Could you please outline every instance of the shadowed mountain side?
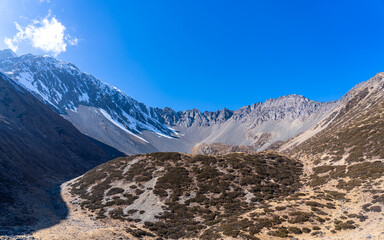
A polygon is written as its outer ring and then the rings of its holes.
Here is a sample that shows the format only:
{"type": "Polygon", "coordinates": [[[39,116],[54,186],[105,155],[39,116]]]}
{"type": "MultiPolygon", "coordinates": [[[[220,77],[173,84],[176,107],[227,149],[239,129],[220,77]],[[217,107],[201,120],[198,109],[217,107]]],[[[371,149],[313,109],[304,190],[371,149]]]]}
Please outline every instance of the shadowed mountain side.
{"type": "Polygon", "coordinates": [[[91,168],[111,158],[105,151],[82,134],[70,123],[61,117],[44,104],[3,74],[0,72],[0,213],[0,234],[5,235],[24,231],[28,232],[40,228],[44,228],[57,223],[67,214],[62,201],[59,196],[57,186],[63,182],[79,175],[91,168]]]}
{"type": "Polygon", "coordinates": [[[108,145],[93,138],[88,136],[86,136],[86,137],[102,149],[110,158],[114,158],[126,156],[126,154],[108,145]]]}

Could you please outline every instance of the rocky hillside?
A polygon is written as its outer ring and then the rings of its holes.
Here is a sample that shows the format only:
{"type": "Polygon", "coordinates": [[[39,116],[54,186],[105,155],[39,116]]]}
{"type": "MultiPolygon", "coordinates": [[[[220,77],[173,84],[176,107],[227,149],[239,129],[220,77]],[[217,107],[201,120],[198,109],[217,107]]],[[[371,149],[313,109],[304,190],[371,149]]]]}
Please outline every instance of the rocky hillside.
{"type": "MultiPolygon", "coordinates": [[[[382,227],[382,208],[384,204],[384,152],[382,147],[384,142],[384,88],[384,74],[380,73],[369,80],[358,85],[348,92],[340,101],[339,105],[314,127],[290,140],[281,146],[280,150],[290,155],[302,159],[307,177],[308,183],[313,189],[334,190],[345,196],[348,200],[344,207],[346,212],[353,210],[353,214],[341,216],[333,221],[344,223],[346,228],[354,229],[358,227],[349,226],[344,220],[350,219],[350,216],[365,216],[360,218],[362,223],[367,217],[372,230],[379,239],[384,238],[384,232],[382,227]]],[[[370,239],[375,234],[366,232],[370,239]]],[[[366,225],[363,229],[370,228],[366,225]]]]}
{"type": "Polygon", "coordinates": [[[383,181],[369,181],[361,187],[341,188],[317,180],[328,173],[333,176],[344,174],[347,178],[366,180],[382,178],[382,166],[374,161],[374,168],[368,164],[362,164],[346,167],[336,168],[316,167],[311,173],[301,162],[274,152],[262,152],[257,154],[234,153],[221,156],[189,155],[177,153],[154,153],[115,159],[96,168],[77,178],[62,185],[62,195],[71,210],[68,218],[57,226],[43,230],[33,235],[42,239],[48,239],[60,233],[64,239],[102,239],[106,237],[110,239],[246,239],[290,239],[294,238],[311,239],[382,239],[382,206],[384,202],[383,181]],[[80,228],[81,238],[76,236],[80,228]]]}
{"type": "Polygon", "coordinates": [[[282,146],[281,150],[296,155],[312,154],[316,153],[315,159],[323,162],[330,159],[335,162],[343,161],[349,163],[362,161],[372,159],[380,159],[384,158],[384,153],[381,147],[384,140],[382,136],[384,120],[382,120],[384,99],[384,74],[380,73],[371,79],[358,85],[350,91],[340,100],[340,104],[325,118],[312,128],[306,132],[292,139],[282,146]]]}
{"type": "Polygon", "coordinates": [[[104,162],[110,158],[103,149],[82,134],[68,122],[61,117],[4,74],[0,72],[0,213],[0,235],[12,233],[13,229],[19,232],[27,226],[32,228],[36,226],[48,226],[57,222],[66,214],[65,209],[59,215],[56,211],[62,203],[57,194],[57,185],[69,179],[79,175],[93,167],[104,162]]]}
{"type": "Polygon", "coordinates": [[[249,145],[258,150],[262,150],[277,142],[284,141],[298,134],[307,130],[317,123],[338,104],[334,102],[324,103],[312,101],[302,96],[291,95],[269,100],[263,103],[256,103],[239,109],[235,111],[225,109],[213,112],[202,112],[196,109],[176,112],[170,108],[161,109],[149,107],[135,100],[116,88],[102,82],[90,74],[82,72],[73,64],[60,61],[49,56],[36,56],[29,54],[18,57],[11,50],[2,50],[0,54],[0,70],[29,90],[44,102],[71,122],[82,132],[121,151],[131,154],[158,151],[167,151],[190,152],[195,144],[202,143],[221,143],[233,145],[249,145]]]}
{"type": "Polygon", "coordinates": [[[292,119],[307,118],[314,113],[321,109],[325,110],[329,108],[324,106],[333,104],[329,103],[322,103],[310,100],[302,96],[293,94],[274,99],[270,99],[263,103],[259,102],[251,105],[245,106],[235,111],[224,109],[213,112],[205,111],[206,112],[201,112],[197,109],[176,112],[169,108],[165,108],[159,112],[162,116],[167,124],[171,126],[183,126],[187,127],[196,126],[209,126],[223,123],[231,119],[240,120],[255,125],[255,126],[261,124],[266,121],[273,120],[277,121],[285,119],[292,119]]]}
{"type": "MultiPolygon", "coordinates": [[[[234,154],[218,157],[200,155],[194,156],[176,153],[156,153],[119,158],[104,164],[88,172],[84,175],[68,183],[64,186],[70,189],[72,196],[71,202],[88,211],[93,217],[107,223],[112,219],[116,219],[126,226],[140,226],[141,230],[136,227],[127,227],[127,231],[133,234],[140,233],[144,236],[170,238],[175,239],[196,237],[208,239],[212,239],[222,235],[227,236],[236,235],[247,238],[264,228],[255,223],[246,220],[247,230],[240,232],[233,229],[231,221],[238,216],[257,208],[267,200],[281,198],[292,194],[300,188],[301,163],[273,152],[263,152],[254,155],[240,154],[234,154]]],[[[276,219],[264,219],[259,221],[283,221],[280,217],[276,219]]]]}
{"type": "Polygon", "coordinates": [[[324,119],[311,129],[285,143],[280,149],[292,156],[300,157],[310,164],[309,168],[313,169],[312,185],[317,185],[328,184],[332,181],[337,189],[351,190],[357,187],[363,187],[370,189],[370,185],[374,183],[379,183],[383,181],[384,165],[384,151],[382,147],[384,143],[384,109],[384,73],[380,73],[371,79],[358,85],[346,94],[341,100],[341,104],[336,108],[324,119]]]}

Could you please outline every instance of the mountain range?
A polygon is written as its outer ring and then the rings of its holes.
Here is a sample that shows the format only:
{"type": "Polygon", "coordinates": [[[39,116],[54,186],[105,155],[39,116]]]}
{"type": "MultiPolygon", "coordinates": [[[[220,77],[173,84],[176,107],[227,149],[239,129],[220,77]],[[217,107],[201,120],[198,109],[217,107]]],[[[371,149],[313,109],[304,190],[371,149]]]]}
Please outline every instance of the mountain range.
{"type": "Polygon", "coordinates": [[[83,133],[128,154],[132,154],[159,151],[168,151],[191,152],[195,145],[201,143],[221,143],[233,145],[248,145],[257,150],[262,150],[272,145],[286,140],[310,128],[316,124],[336,106],[339,102],[317,102],[298,95],[290,95],[245,106],[235,111],[224,109],[213,112],[206,111],[202,112],[197,109],[182,111],[175,111],[167,106],[163,109],[150,107],[133,99],[118,89],[103,82],[90,74],[80,71],[75,65],[47,56],[36,56],[29,54],[18,57],[10,50],[3,50],[0,54],[0,70],[7,74],[11,78],[22,85],[37,97],[70,122],[83,133]]]}

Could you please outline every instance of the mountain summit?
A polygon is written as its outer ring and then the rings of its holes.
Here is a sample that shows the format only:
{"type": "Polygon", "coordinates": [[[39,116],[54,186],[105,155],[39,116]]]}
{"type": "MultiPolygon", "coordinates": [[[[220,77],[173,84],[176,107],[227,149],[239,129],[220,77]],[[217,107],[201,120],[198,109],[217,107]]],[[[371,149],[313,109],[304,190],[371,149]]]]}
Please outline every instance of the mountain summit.
{"type": "Polygon", "coordinates": [[[3,49],[5,50],[0,50],[0,60],[4,60],[4,59],[17,57],[16,52],[15,54],[12,50],[8,49],[3,49]]]}

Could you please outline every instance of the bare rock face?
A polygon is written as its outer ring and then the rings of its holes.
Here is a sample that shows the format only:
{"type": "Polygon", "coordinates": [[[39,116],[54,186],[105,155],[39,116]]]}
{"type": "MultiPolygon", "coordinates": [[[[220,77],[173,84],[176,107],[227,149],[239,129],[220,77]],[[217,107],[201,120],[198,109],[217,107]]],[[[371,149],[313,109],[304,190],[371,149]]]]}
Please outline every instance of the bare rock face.
{"type": "Polygon", "coordinates": [[[169,108],[165,108],[160,112],[166,123],[172,126],[184,126],[189,127],[194,126],[205,127],[217,124],[221,124],[231,119],[237,120],[243,123],[246,122],[255,126],[261,124],[266,121],[274,120],[275,121],[287,119],[305,119],[314,114],[323,114],[331,109],[337,104],[335,102],[325,103],[313,101],[299,95],[288,95],[275,99],[270,99],[263,103],[257,103],[243,107],[235,111],[224,109],[213,112],[205,111],[206,112],[201,112],[197,109],[175,112],[169,108]]]}
{"type": "Polygon", "coordinates": [[[193,126],[206,127],[210,126],[214,124],[221,124],[228,120],[232,116],[234,112],[225,108],[221,110],[218,110],[214,112],[204,111],[206,112],[201,112],[197,109],[176,112],[169,108],[165,108],[158,111],[161,115],[166,123],[171,126],[182,126],[189,127],[193,126]]]}

